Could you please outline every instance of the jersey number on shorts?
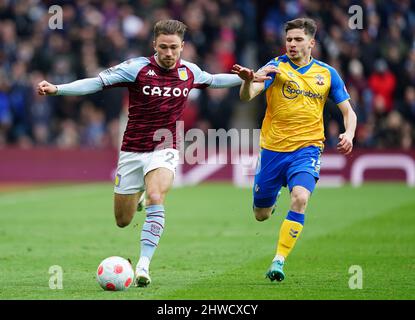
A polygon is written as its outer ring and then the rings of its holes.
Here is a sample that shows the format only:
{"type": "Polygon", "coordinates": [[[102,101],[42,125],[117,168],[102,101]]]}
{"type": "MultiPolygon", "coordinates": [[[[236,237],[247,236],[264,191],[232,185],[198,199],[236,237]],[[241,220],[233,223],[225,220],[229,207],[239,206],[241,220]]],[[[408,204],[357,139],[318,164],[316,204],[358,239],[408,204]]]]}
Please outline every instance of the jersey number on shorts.
{"type": "Polygon", "coordinates": [[[320,159],[317,160],[312,158],[311,161],[312,161],[312,165],[311,165],[314,169],[314,171],[319,172],[320,170],[320,163],[321,165],[320,159]]]}
{"type": "Polygon", "coordinates": [[[172,160],[174,159],[174,155],[173,152],[168,152],[166,153],[167,159],[164,161],[167,162],[171,165],[173,166],[172,160]]]}

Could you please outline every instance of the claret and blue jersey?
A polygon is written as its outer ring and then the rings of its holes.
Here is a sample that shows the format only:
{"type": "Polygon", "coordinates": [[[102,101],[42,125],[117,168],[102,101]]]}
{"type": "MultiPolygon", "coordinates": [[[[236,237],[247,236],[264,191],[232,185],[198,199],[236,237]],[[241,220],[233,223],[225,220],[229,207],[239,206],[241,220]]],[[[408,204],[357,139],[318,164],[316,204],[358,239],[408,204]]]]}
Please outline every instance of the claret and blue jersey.
{"type": "Polygon", "coordinates": [[[167,70],[159,66],[155,60],[155,56],[141,57],[128,60],[118,65],[101,72],[99,76],[103,84],[104,89],[119,86],[129,88],[129,120],[125,131],[121,150],[131,152],[152,152],[161,142],[154,138],[158,129],[168,130],[172,135],[171,148],[176,148],[176,124],[181,118],[189,92],[193,88],[205,88],[212,83],[213,75],[201,70],[197,65],[181,59],[177,62],[174,68],[167,70]]]}

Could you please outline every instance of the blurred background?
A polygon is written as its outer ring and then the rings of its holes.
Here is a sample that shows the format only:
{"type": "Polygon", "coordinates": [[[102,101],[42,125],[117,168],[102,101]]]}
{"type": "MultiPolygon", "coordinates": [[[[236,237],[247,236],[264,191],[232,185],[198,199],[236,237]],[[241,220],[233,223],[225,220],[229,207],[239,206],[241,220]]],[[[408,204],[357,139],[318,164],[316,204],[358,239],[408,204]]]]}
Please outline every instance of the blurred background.
{"type": "MultiPolygon", "coordinates": [[[[44,79],[55,84],[67,83],[77,79],[96,76],[99,72],[132,57],[152,55],[152,27],[157,20],[170,18],[182,20],[188,27],[182,58],[198,64],[201,68],[211,73],[229,72],[234,62],[256,69],[285,52],[283,25],[286,21],[305,16],[313,18],[318,22],[317,43],[312,56],[335,67],[346,83],[359,121],[355,141],[356,149],[413,152],[415,143],[415,2],[410,0],[380,1],[325,1],[293,0],[289,1],[213,0],[140,0],[136,1],[90,0],[58,1],[23,0],[0,0],[0,154],[6,155],[8,150],[90,150],[102,152],[117,150],[124,125],[128,97],[126,89],[118,88],[86,96],[72,97],[40,97],[35,93],[36,84],[44,79]],[[363,29],[349,28],[349,7],[358,4],[363,10],[363,29]],[[49,29],[49,21],[53,14],[47,11],[55,3],[63,9],[62,29],[49,29]]],[[[210,128],[260,128],[265,109],[264,95],[248,103],[241,103],[238,94],[239,88],[223,89],[193,90],[184,113],[185,129],[199,128],[206,132],[210,128]]],[[[335,149],[339,134],[344,128],[341,113],[330,100],[325,107],[326,150],[335,149]]],[[[0,170],[5,176],[7,164],[14,163],[17,156],[4,158],[0,170]]]]}

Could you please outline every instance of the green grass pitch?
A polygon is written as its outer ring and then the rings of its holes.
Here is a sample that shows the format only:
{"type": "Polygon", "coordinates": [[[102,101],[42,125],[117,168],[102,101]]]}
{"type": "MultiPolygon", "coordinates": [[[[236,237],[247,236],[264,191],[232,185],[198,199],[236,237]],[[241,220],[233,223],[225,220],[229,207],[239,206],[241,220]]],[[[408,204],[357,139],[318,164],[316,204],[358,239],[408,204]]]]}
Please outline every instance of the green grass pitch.
{"type": "Polygon", "coordinates": [[[143,213],[136,214],[132,224],[124,229],[116,227],[112,209],[112,184],[83,184],[79,185],[52,185],[0,193],[0,299],[207,299],[275,300],[283,299],[415,299],[415,190],[400,184],[368,184],[360,188],[317,188],[310,201],[302,235],[286,263],[286,279],[281,283],[272,283],[265,279],[265,273],[274,255],[279,227],[288,210],[289,198],[285,188],[274,216],[265,222],[255,222],[251,209],[251,190],[236,188],[227,184],[212,184],[174,189],[169,193],[166,203],[166,227],[151,266],[152,285],[146,288],[131,287],[127,292],[105,292],[96,284],[95,273],[99,262],[108,256],[117,255],[132,259],[135,266],[139,252],[139,236],[144,217],[143,213]],[[63,289],[49,289],[49,268],[54,264],[63,268],[63,289]],[[363,272],[363,289],[349,289],[349,267],[359,265],[363,272]]]}

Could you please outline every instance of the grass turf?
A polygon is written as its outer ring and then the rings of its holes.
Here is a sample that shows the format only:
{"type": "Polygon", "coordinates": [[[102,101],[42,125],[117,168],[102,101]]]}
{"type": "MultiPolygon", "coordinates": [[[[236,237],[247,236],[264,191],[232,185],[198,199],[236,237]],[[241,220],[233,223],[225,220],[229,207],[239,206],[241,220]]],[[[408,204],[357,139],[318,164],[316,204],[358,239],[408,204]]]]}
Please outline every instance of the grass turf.
{"type": "Polygon", "coordinates": [[[265,279],[265,273],[273,257],[280,225],[289,207],[288,192],[284,191],[277,208],[278,213],[265,222],[256,222],[251,211],[251,191],[224,184],[212,184],[174,189],[169,193],[166,203],[166,227],[151,266],[152,285],[147,288],[131,288],[125,292],[105,292],[96,284],[95,273],[99,262],[108,256],[117,255],[131,258],[135,266],[139,252],[139,236],[144,217],[143,212],[136,215],[131,225],[123,229],[116,227],[112,211],[112,186],[108,184],[83,184],[79,185],[63,185],[1,192],[0,200],[0,299],[216,299],[220,300],[295,299],[415,299],[415,203],[414,190],[401,184],[369,184],[359,188],[346,187],[330,189],[317,188],[309,203],[304,230],[285,267],[286,280],[279,284],[265,279]],[[49,289],[49,268],[54,264],[63,268],[63,290],[49,289]],[[353,265],[361,266],[363,273],[363,289],[349,289],[349,268],[353,265]]]}

